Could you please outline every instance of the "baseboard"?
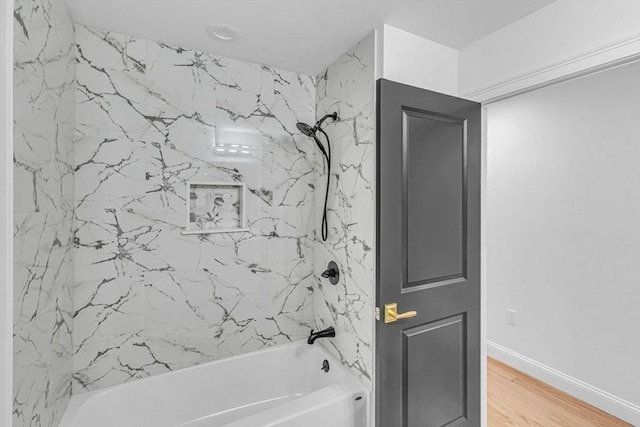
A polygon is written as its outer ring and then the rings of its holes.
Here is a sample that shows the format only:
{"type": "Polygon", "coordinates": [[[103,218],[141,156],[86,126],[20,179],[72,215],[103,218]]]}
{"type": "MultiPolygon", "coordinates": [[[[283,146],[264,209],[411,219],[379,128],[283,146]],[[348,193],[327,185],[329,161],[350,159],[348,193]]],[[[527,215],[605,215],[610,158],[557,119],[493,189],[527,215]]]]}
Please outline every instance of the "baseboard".
{"type": "Polygon", "coordinates": [[[493,342],[487,340],[487,355],[500,361],[583,401],[635,426],[640,427],[640,406],[631,403],[556,370],[493,342]]]}

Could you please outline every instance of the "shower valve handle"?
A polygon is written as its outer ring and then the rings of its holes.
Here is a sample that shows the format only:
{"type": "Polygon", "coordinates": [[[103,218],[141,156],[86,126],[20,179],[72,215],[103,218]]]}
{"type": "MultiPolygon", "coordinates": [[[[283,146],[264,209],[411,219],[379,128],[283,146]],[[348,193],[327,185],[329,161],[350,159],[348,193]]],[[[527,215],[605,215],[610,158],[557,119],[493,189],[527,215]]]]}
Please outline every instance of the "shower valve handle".
{"type": "Polygon", "coordinates": [[[328,265],[326,270],[322,273],[321,272],[321,277],[328,279],[331,284],[335,285],[339,282],[340,278],[340,274],[338,266],[334,261],[330,261],[328,265]]]}
{"type": "Polygon", "coordinates": [[[335,277],[338,273],[338,272],[335,268],[331,268],[324,271],[321,275],[324,278],[331,278],[335,277]]]}

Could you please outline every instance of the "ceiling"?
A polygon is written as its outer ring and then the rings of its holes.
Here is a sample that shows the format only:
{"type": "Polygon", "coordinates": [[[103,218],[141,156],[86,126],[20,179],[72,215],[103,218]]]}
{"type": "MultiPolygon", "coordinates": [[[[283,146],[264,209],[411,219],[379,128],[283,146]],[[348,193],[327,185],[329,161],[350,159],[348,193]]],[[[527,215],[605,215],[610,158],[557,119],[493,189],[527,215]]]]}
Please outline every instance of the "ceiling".
{"type": "Polygon", "coordinates": [[[553,2],[552,0],[336,0],[67,0],[73,20],[86,25],[203,51],[312,75],[317,74],[381,23],[387,24],[450,47],[459,49],[553,2]],[[213,40],[207,35],[206,27],[214,22],[236,26],[240,31],[240,37],[234,41],[213,40]]]}

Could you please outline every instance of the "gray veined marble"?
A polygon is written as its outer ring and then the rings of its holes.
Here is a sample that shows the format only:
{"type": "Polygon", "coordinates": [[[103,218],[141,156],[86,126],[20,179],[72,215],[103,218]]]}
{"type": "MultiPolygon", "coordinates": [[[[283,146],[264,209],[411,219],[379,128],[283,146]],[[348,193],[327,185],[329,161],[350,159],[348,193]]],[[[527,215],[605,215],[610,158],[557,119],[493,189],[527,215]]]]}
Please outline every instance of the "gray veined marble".
{"type": "MultiPolygon", "coordinates": [[[[317,330],[334,324],[337,332],[336,339],[321,341],[325,346],[367,385],[371,384],[373,372],[374,302],[375,282],[375,184],[376,162],[375,157],[374,52],[374,35],[371,34],[342,56],[317,77],[317,117],[321,117],[326,113],[337,111],[340,120],[325,127],[332,141],[332,184],[329,192],[328,209],[329,239],[324,243],[316,234],[314,249],[315,272],[323,272],[329,260],[335,260],[341,268],[341,281],[335,287],[322,279],[317,279],[314,284],[314,323],[317,330]]],[[[319,191],[316,195],[316,206],[321,206],[321,195],[319,191]]],[[[317,171],[323,171],[323,165],[319,161],[317,171]]]]}
{"type": "MultiPolygon", "coordinates": [[[[16,0],[15,17],[15,255],[15,426],[56,426],[71,395],[133,380],[306,337],[311,329],[335,325],[338,337],[322,342],[368,384],[371,380],[373,325],[374,173],[373,37],[368,37],[316,78],[79,25],[74,30],[61,0],[16,0]],[[245,183],[246,232],[183,236],[190,199],[186,184],[191,181],[245,183]],[[315,115],[336,110],[342,119],[328,129],[334,143],[334,178],[329,200],[330,239],[325,243],[316,238],[318,220],[324,167],[312,143],[295,128],[298,121],[313,123],[315,115]],[[341,282],[336,288],[316,279],[331,258],[344,270],[341,282]]],[[[229,199],[218,207],[231,209],[237,201],[229,199]]]]}
{"type": "Polygon", "coordinates": [[[13,426],[57,426],[71,396],[72,350],[73,222],[73,147],[75,88],[75,54],[72,24],[62,1],[16,0],[14,4],[14,238],[14,379],[13,426]]]}
{"type": "Polygon", "coordinates": [[[306,152],[313,148],[294,130],[297,120],[313,120],[315,95],[313,78],[128,36],[77,26],[76,165],[76,232],[74,310],[74,392],[82,392],[303,338],[312,326],[314,168],[306,152]],[[180,234],[186,223],[187,183],[191,181],[246,183],[247,232],[197,236],[180,234]],[[247,147],[243,156],[223,154],[215,148],[234,144],[247,147]]]}
{"type": "Polygon", "coordinates": [[[72,211],[63,211],[41,214],[37,213],[16,217],[14,228],[14,378],[14,426],[55,425],[62,415],[71,394],[72,347],[71,342],[72,316],[71,287],[73,278],[72,253],[72,211]]]}
{"type": "Polygon", "coordinates": [[[38,1],[16,0],[14,14],[14,208],[14,214],[57,211],[73,208],[73,147],[75,87],[74,83],[75,65],[73,37],[73,27],[63,3],[56,0],[51,1],[43,0],[38,1]]]}

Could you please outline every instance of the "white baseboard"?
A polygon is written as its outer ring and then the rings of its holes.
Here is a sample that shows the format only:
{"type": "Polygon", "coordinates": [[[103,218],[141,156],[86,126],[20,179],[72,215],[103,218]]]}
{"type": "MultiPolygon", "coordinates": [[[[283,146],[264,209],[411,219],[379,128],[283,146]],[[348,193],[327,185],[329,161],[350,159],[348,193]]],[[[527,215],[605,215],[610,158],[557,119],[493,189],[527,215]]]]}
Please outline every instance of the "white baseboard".
{"type": "Polygon", "coordinates": [[[487,339],[487,355],[554,387],[635,426],[640,427],[640,406],[631,403],[556,370],[493,342],[487,339]]]}

